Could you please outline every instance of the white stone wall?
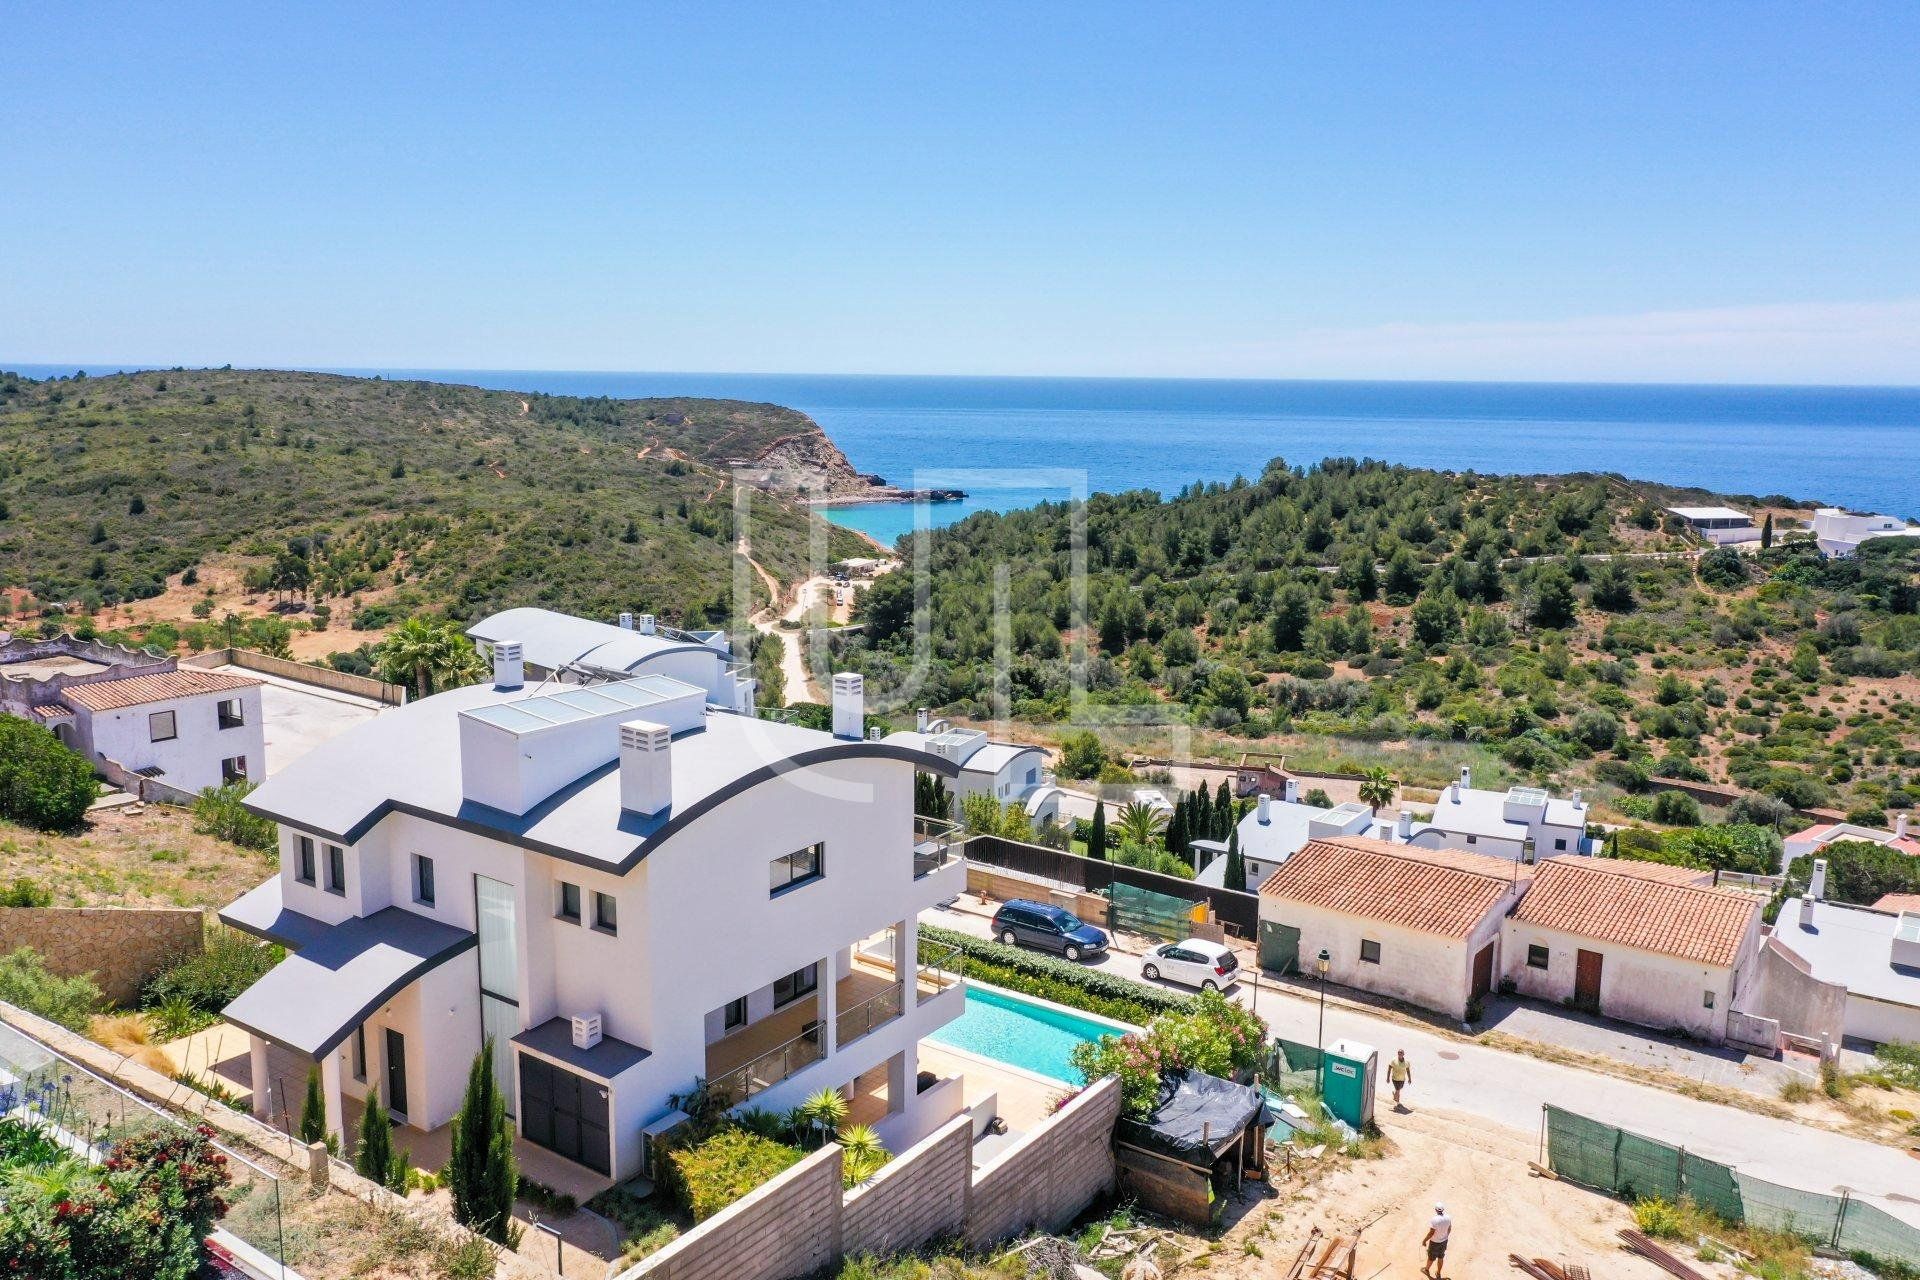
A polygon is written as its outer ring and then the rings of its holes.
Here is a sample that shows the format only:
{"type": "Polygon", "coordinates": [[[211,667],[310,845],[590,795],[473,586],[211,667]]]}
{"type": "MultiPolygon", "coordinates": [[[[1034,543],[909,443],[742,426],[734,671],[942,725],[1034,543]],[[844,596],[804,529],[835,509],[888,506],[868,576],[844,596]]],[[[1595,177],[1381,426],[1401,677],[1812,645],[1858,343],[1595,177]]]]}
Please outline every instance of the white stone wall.
{"type": "Polygon", "coordinates": [[[265,778],[265,746],[259,686],[248,687],[94,713],[83,707],[77,708],[74,729],[77,748],[90,757],[103,756],[135,771],[156,766],[164,770],[163,782],[191,793],[222,784],[221,761],[236,756],[246,757],[249,778],[256,782],[265,778]],[[225,730],[218,727],[217,705],[228,698],[237,698],[242,704],[244,724],[225,730]],[[149,717],[153,712],[174,712],[176,737],[169,741],[153,742],[149,717]]]}

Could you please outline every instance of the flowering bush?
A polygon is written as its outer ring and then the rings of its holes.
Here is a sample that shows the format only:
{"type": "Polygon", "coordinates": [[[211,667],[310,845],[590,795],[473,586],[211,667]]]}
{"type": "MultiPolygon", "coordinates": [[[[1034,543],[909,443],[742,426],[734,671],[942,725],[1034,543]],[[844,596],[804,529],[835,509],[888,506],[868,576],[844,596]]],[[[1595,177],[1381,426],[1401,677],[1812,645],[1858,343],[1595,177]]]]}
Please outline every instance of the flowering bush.
{"type": "Polygon", "coordinates": [[[1247,1010],[1217,992],[1202,992],[1190,1013],[1165,1013],[1153,1019],[1144,1032],[1077,1045],[1072,1053],[1074,1065],[1088,1082],[1110,1075],[1118,1077],[1124,1113],[1143,1116],[1153,1109],[1162,1075],[1188,1067],[1227,1079],[1259,1066],[1265,1034],[1265,1024],[1247,1010]]]}

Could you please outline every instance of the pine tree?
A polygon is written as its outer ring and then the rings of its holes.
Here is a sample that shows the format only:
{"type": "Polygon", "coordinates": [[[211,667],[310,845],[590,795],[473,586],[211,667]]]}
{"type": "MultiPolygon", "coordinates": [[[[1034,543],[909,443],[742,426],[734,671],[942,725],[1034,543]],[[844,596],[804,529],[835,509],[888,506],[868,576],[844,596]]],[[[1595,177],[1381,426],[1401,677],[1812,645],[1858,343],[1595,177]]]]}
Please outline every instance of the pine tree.
{"type": "Polygon", "coordinates": [[[1241,851],[1236,827],[1228,837],[1227,861],[1223,879],[1224,887],[1230,890],[1245,892],[1247,888],[1245,862],[1241,851]]]}
{"type": "Polygon", "coordinates": [[[390,1180],[394,1158],[388,1112],[380,1101],[378,1086],[369,1088],[358,1132],[354,1163],[355,1171],[369,1180],[391,1186],[390,1180]]]}
{"type": "Polygon", "coordinates": [[[309,1069],[303,1103],[297,1129],[300,1140],[305,1143],[326,1142],[331,1147],[334,1140],[329,1132],[320,1068],[316,1064],[309,1069]]]}
{"type": "Polygon", "coordinates": [[[512,1131],[505,1114],[505,1102],[497,1087],[493,1066],[494,1043],[489,1039],[472,1062],[462,1106],[452,1122],[451,1153],[445,1170],[457,1220],[490,1239],[507,1244],[512,1233],[511,1210],[517,1187],[512,1131]]]}
{"type": "Polygon", "coordinates": [[[1095,812],[1091,821],[1087,846],[1087,856],[1099,860],[1106,860],[1106,818],[1103,801],[1097,800],[1095,812]]]}

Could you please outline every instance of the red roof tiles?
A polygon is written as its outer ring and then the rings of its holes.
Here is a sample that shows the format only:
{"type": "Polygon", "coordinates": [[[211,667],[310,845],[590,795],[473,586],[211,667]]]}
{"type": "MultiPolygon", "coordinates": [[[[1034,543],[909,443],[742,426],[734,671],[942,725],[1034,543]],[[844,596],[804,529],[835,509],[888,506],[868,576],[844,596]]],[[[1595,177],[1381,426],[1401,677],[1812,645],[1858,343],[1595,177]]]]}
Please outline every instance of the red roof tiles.
{"type": "Polygon", "coordinates": [[[1465,938],[1491,912],[1500,908],[1519,882],[1524,882],[1534,869],[1503,858],[1446,850],[1432,850],[1358,837],[1337,837],[1310,841],[1261,884],[1260,894],[1446,937],[1465,938]]]}
{"type": "Polygon", "coordinates": [[[1646,864],[1607,859],[1551,858],[1538,865],[1532,885],[1513,914],[1514,921],[1718,967],[1731,967],[1761,908],[1758,899],[1740,892],[1674,883],[1647,873],[1646,864]]]}
{"type": "Polygon", "coordinates": [[[71,685],[60,690],[63,701],[97,712],[261,685],[263,681],[255,678],[194,669],[182,669],[172,672],[71,685]]]}

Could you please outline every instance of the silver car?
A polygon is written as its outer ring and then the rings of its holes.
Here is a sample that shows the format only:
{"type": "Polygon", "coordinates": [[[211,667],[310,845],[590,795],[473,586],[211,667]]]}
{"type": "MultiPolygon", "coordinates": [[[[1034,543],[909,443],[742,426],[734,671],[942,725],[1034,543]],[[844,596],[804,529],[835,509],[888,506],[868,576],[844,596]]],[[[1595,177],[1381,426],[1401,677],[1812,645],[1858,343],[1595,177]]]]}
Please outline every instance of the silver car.
{"type": "Polygon", "coordinates": [[[1150,980],[1162,979],[1208,990],[1223,990],[1236,982],[1239,963],[1233,951],[1221,943],[1190,938],[1183,941],[1164,944],[1153,949],[1143,959],[1142,976],[1150,980]]]}

